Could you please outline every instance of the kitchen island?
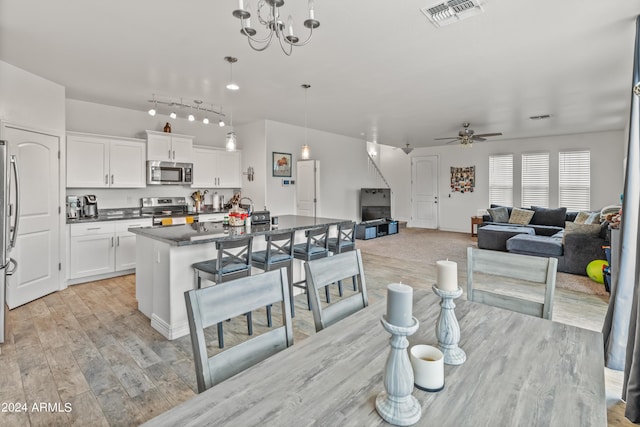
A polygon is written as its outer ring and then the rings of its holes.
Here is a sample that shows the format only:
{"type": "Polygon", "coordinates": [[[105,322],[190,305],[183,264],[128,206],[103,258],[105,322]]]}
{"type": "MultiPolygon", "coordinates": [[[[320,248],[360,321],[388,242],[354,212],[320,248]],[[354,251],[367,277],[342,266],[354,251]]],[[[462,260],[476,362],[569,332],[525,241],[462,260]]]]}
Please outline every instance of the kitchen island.
{"type": "Polygon", "coordinates": [[[215,242],[239,237],[243,235],[252,235],[259,238],[254,238],[253,250],[263,250],[266,246],[264,239],[259,237],[273,232],[296,231],[296,243],[304,242],[304,230],[323,225],[335,225],[349,220],[342,219],[320,218],[292,215],[279,216],[278,225],[253,225],[249,227],[232,227],[210,222],[170,226],[143,227],[129,230],[136,235],[136,296],[139,310],[151,319],[151,326],[170,340],[189,334],[184,292],[193,289],[195,285],[195,277],[192,265],[197,262],[216,258],[215,242]]]}

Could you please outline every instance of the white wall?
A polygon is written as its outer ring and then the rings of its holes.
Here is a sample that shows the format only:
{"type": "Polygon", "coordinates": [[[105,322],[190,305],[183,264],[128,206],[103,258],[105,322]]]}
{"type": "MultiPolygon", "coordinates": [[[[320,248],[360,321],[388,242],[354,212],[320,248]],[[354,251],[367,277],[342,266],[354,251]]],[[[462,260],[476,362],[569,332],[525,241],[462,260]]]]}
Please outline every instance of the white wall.
{"type": "Polygon", "coordinates": [[[625,132],[617,131],[583,134],[477,143],[470,148],[454,145],[415,149],[408,157],[398,148],[386,147],[381,150],[381,169],[390,182],[396,198],[395,219],[409,219],[411,214],[411,179],[410,175],[411,157],[430,155],[439,155],[439,217],[440,229],[452,231],[468,232],[470,228],[470,216],[475,215],[478,209],[486,209],[488,205],[488,158],[490,154],[514,153],[514,204],[520,207],[520,154],[527,152],[545,151],[550,153],[550,207],[558,206],[558,152],[566,150],[587,149],[591,150],[591,209],[598,209],[606,205],[619,203],[619,196],[623,188],[623,177],[619,170],[624,158],[625,132]],[[476,166],[476,186],[473,193],[450,193],[450,169],[451,167],[476,166]]]}
{"type": "Polygon", "coordinates": [[[0,61],[0,119],[22,127],[38,130],[61,137],[64,133],[65,127],[65,88],[61,86],[2,61],[0,61]]]}
{"type": "Polygon", "coordinates": [[[242,195],[251,199],[254,203],[254,209],[261,210],[267,205],[266,200],[267,173],[270,175],[267,165],[265,125],[265,121],[260,121],[237,127],[236,130],[238,147],[242,150],[242,169],[245,173],[250,166],[254,169],[254,181],[249,181],[247,175],[242,175],[242,195]]]}
{"type": "MultiPolygon", "coordinates": [[[[308,129],[308,141],[311,151],[311,159],[320,161],[320,188],[318,216],[358,220],[360,215],[359,210],[359,188],[380,186],[375,177],[368,169],[365,141],[313,129],[308,129]]],[[[305,140],[305,128],[272,121],[266,121],[266,153],[267,182],[266,199],[267,206],[275,215],[286,214],[294,214],[296,210],[296,186],[282,187],[282,178],[271,177],[272,159],[272,152],[292,153],[292,179],[296,179],[296,165],[300,157],[301,148],[305,140]]]]}

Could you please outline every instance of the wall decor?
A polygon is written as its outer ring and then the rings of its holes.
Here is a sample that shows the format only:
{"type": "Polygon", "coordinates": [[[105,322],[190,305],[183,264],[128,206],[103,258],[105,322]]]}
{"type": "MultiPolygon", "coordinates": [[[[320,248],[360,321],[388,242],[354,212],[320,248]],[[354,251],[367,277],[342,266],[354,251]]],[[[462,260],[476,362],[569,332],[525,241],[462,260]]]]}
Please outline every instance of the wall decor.
{"type": "Polygon", "coordinates": [[[272,152],[272,177],[291,177],[291,153],[272,152]]]}
{"type": "Polygon", "coordinates": [[[473,192],[475,185],[475,166],[471,166],[467,167],[451,167],[451,192],[459,192],[463,193],[468,192],[473,192]]]}

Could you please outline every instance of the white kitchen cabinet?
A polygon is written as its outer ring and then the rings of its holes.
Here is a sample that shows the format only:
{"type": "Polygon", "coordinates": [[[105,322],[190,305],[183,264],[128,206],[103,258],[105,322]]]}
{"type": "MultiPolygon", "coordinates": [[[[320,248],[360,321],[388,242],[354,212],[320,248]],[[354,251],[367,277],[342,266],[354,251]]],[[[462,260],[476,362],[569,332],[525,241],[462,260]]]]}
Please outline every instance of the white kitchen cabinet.
{"type": "Polygon", "coordinates": [[[242,186],[241,159],[241,151],[228,152],[220,149],[198,146],[193,147],[193,182],[191,187],[196,188],[239,188],[242,186]]]}
{"type": "Polygon", "coordinates": [[[66,186],[70,188],[142,188],[146,186],[145,149],[145,140],[71,132],[67,132],[67,181],[66,186]]]}
{"type": "MultiPolygon", "coordinates": [[[[114,277],[119,272],[134,269],[136,265],[136,256],[135,252],[136,240],[136,235],[126,230],[133,227],[152,226],[152,220],[148,218],[132,220],[93,222],[70,225],[70,259],[69,278],[73,280],[94,276],[110,274],[114,277]]],[[[84,280],[75,280],[77,284],[84,280]]]]}
{"type": "Polygon", "coordinates": [[[162,132],[151,131],[147,130],[147,159],[152,160],[173,162],[192,163],[192,158],[193,136],[174,134],[162,132]]]}

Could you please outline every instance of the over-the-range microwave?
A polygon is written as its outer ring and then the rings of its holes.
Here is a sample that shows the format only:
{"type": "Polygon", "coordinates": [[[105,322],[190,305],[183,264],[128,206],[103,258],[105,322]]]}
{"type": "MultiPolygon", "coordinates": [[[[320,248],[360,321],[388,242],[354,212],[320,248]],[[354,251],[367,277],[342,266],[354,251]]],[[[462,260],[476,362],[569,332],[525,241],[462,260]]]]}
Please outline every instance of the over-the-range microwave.
{"type": "Polygon", "coordinates": [[[147,161],[147,185],[164,184],[185,185],[192,184],[192,179],[193,163],[181,163],[158,161],[147,161]]]}

